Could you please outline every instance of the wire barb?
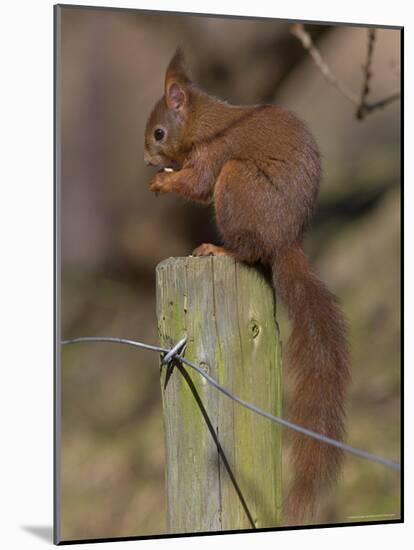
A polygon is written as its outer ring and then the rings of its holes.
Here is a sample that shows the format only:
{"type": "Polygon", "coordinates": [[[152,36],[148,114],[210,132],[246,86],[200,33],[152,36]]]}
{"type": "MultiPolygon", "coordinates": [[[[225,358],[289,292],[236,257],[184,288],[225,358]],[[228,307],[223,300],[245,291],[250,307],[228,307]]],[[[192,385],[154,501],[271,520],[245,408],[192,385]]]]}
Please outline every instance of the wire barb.
{"type": "Polygon", "coordinates": [[[111,337],[81,337],[72,339],[64,340],[60,344],[65,345],[86,342],[103,342],[123,344],[157,352],[163,354],[161,364],[168,364],[173,358],[190,367],[200,374],[209,384],[228,397],[242,406],[278,424],[303,434],[321,442],[334,446],[354,455],[382,465],[393,470],[400,471],[400,464],[328,437],[293,423],[282,418],[271,414],[240,398],[222,386],[199,366],[181,355],[184,346],[187,341],[187,337],[183,338],[174,346],[170,349],[146,344],[134,340],[111,337]]]}
{"type": "Polygon", "coordinates": [[[187,337],[186,336],[180,340],[164,357],[161,361],[162,365],[168,364],[174,357],[175,356],[182,352],[182,350],[184,347],[187,341],[187,337]]]}

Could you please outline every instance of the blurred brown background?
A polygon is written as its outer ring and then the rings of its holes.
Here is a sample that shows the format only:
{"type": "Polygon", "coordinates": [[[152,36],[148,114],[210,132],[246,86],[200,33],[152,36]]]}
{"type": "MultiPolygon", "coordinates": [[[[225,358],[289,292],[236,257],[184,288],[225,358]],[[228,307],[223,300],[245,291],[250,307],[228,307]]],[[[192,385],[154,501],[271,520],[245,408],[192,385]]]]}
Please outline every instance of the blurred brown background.
{"type": "MultiPolygon", "coordinates": [[[[355,108],[324,79],[285,22],[156,14],[70,7],[61,9],[62,188],[62,337],[110,335],[157,343],[154,292],[154,267],[166,257],[187,255],[200,242],[218,241],[211,210],[169,195],[157,198],[146,188],[153,171],[143,165],[143,137],[146,119],[154,102],[161,96],[165,68],[178,43],[184,47],[196,81],[209,92],[233,103],[274,102],[296,111],[317,137],[324,159],[324,178],[315,219],[307,241],[307,250],[324,281],[339,296],[351,324],[353,384],[348,406],[348,441],[353,445],[399,461],[400,427],[400,105],[398,101],[360,122],[355,119],[355,108]]],[[[108,344],[83,344],[62,349],[62,539],[75,539],[158,534],[165,532],[164,457],[158,362],[156,354],[108,344]]],[[[338,487],[325,500],[324,520],[330,523],[364,520],[399,518],[399,476],[394,472],[349,455],[338,487]]],[[[305,26],[338,77],[359,95],[367,46],[367,30],[361,27],[305,26]]],[[[400,88],[400,31],[378,30],[371,83],[373,101],[400,88]]],[[[282,320],[282,337],[285,341],[289,326],[282,320]]],[[[287,402],[289,384],[285,379],[287,402]]]]}

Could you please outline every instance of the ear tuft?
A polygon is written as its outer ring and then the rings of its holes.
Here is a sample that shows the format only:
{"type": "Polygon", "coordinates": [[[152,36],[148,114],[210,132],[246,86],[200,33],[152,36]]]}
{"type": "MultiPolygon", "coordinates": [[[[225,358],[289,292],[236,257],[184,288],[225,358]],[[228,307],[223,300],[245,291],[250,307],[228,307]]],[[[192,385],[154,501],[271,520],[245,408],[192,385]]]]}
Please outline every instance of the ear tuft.
{"type": "Polygon", "coordinates": [[[182,83],[188,83],[191,81],[188,75],[186,67],[184,54],[182,48],[178,47],[173,56],[167,68],[166,73],[166,81],[172,78],[181,82],[182,83]]]}

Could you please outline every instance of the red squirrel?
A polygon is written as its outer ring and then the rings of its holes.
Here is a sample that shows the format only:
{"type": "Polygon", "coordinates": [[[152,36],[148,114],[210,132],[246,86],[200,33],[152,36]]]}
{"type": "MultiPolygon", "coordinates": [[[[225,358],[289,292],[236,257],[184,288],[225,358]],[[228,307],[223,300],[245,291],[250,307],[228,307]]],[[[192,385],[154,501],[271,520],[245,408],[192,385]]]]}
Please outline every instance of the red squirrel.
{"type": "MultiPolygon", "coordinates": [[[[290,111],[271,105],[234,106],[207,94],[193,83],[185,67],[182,51],[178,49],[166,69],[164,94],[152,110],[146,126],[144,160],[149,165],[156,166],[159,170],[150,183],[150,190],[157,193],[176,193],[190,200],[214,204],[216,220],[224,245],[203,244],[194,250],[194,256],[228,255],[241,262],[254,263],[258,262],[271,267],[275,292],[285,304],[293,327],[283,360],[295,381],[291,417],[293,422],[338,440],[344,438],[344,399],[350,379],[346,323],[335,298],[326,288],[311,268],[303,250],[304,233],[311,219],[318,193],[321,176],[320,154],[315,140],[302,121],[290,111]]],[[[287,517],[295,521],[316,514],[319,493],[337,479],[343,456],[340,450],[295,432],[293,446],[294,479],[287,500],[287,517]]]]}

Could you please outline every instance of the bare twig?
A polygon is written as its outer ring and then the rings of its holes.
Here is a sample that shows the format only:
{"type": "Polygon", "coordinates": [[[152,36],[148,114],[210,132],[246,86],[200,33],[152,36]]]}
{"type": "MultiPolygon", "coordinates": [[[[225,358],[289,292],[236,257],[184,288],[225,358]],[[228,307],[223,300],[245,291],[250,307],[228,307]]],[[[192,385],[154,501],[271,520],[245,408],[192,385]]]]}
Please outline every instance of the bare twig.
{"type": "Polygon", "coordinates": [[[309,33],[305,31],[303,24],[296,23],[296,24],[291,25],[290,30],[293,35],[300,40],[304,48],[308,51],[314,62],[328,82],[334,86],[345,97],[354,104],[359,105],[359,100],[358,96],[346,88],[343,83],[336,78],[327,64],[322,57],[319,51],[314,44],[309,33]]]}
{"type": "Polygon", "coordinates": [[[369,104],[366,105],[365,108],[366,113],[372,112],[372,111],[377,109],[382,108],[395,101],[399,99],[400,99],[401,95],[400,92],[394,92],[394,93],[379,101],[369,104]]]}
{"type": "Polygon", "coordinates": [[[356,117],[361,120],[369,113],[377,109],[382,108],[400,98],[400,92],[395,92],[381,100],[375,102],[369,103],[366,101],[370,92],[370,82],[372,75],[372,69],[371,71],[376,35],[376,29],[372,28],[368,30],[368,42],[366,62],[364,66],[364,80],[361,95],[360,103],[356,113],[356,117]]]}
{"type": "Polygon", "coordinates": [[[359,106],[356,113],[356,117],[360,120],[362,120],[366,113],[367,102],[367,98],[370,92],[370,82],[372,75],[371,67],[372,65],[373,56],[375,39],[376,39],[376,29],[371,27],[368,31],[368,42],[367,55],[366,62],[364,66],[364,79],[359,106]]]}
{"type": "Polygon", "coordinates": [[[358,120],[362,120],[366,115],[395,101],[400,99],[400,92],[395,92],[381,100],[370,103],[367,102],[367,98],[371,90],[370,83],[372,76],[372,62],[374,51],[376,35],[376,29],[368,29],[368,41],[367,56],[364,68],[364,78],[362,90],[360,96],[349,90],[339,79],[335,77],[332,71],[323,58],[321,54],[314,44],[310,35],[305,29],[303,24],[297,23],[290,26],[290,30],[291,34],[300,40],[303,46],[309,53],[317,67],[328,82],[332,85],[347,99],[357,107],[356,116],[358,120]]]}

